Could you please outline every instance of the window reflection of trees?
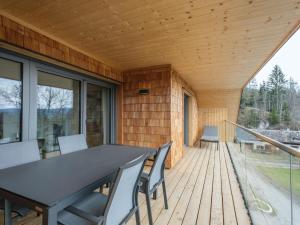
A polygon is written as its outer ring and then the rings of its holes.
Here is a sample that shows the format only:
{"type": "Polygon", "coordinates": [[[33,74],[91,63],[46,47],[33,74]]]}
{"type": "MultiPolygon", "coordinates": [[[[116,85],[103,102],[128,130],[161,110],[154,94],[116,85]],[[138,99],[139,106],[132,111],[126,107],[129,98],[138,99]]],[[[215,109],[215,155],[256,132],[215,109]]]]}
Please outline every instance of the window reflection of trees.
{"type": "Polygon", "coordinates": [[[20,140],[20,121],[22,98],[22,88],[21,81],[8,79],[4,78],[0,78],[0,143],[5,143],[12,142],[20,140]]]}
{"type": "Polygon", "coordinates": [[[38,122],[39,126],[38,130],[38,134],[42,146],[42,150],[47,152],[52,151],[58,150],[58,143],[57,138],[60,136],[68,135],[72,132],[73,104],[73,90],[66,89],[39,85],[38,88],[38,122]]]}

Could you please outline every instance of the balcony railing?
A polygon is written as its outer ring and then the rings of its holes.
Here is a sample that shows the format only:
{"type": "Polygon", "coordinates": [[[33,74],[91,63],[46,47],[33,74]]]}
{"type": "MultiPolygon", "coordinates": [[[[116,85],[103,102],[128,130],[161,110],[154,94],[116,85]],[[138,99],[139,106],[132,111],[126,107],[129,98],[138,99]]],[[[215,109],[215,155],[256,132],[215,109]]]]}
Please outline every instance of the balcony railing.
{"type": "Polygon", "coordinates": [[[300,220],[300,151],[294,148],[265,136],[259,133],[229,121],[225,121],[226,142],[235,170],[245,202],[247,208],[251,219],[254,225],[294,225],[299,224],[300,220]]]}

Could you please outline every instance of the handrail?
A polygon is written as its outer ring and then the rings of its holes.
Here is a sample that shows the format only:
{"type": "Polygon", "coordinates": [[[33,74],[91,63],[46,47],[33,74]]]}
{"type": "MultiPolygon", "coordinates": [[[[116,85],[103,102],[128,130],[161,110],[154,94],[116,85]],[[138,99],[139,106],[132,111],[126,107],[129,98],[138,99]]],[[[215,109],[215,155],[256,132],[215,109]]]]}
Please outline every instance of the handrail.
{"type": "Polygon", "coordinates": [[[236,126],[259,138],[260,139],[273,145],[290,154],[296,157],[300,158],[300,151],[297,150],[297,149],[284,144],[271,138],[254,131],[242,126],[231,121],[225,120],[225,122],[231,123],[231,124],[236,126]]]}

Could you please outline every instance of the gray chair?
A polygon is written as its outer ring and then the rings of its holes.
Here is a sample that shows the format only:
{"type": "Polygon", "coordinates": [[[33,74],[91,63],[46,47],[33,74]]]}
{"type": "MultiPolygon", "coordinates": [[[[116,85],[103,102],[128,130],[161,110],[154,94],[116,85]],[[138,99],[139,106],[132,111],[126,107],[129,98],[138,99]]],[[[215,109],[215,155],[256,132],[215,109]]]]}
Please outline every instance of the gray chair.
{"type": "Polygon", "coordinates": [[[205,126],[204,129],[203,134],[200,140],[200,149],[202,146],[202,142],[208,142],[217,143],[217,149],[219,149],[219,138],[218,127],[216,126],[205,126]]]}
{"type": "Polygon", "coordinates": [[[66,154],[82,150],[87,149],[88,147],[87,145],[85,136],[82,134],[79,134],[75,135],[58,137],[58,139],[61,155],[66,154]]]}
{"type": "Polygon", "coordinates": [[[149,174],[147,173],[142,173],[141,180],[140,192],[145,194],[146,198],[147,207],[149,223],[151,225],[153,224],[151,208],[150,201],[150,196],[153,194],[155,200],[157,196],[157,188],[158,188],[160,184],[162,184],[164,200],[165,205],[165,209],[168,209],[167,195],[166,190],[165,179],[164,175],[165,161],[169,152],[171,148],[172,142],[170,142],[170,143],[162,145],[158,150],[157,156],[155,158],[153,165],[149,174]]]}
{"type": "MultiPolygon", "coordinates": [[[[27,141],[23,142],[19,142],[6,144],[1,144],[0,147],[0,170],[3,169],[28,163],[35,161],[37,161],[41,159],[37,141],[27,141]]],[[[17,205],[13,205],[12,207],[12,211],[17,214],[17,215],[22,217],[26,215],[27,215],[30,210],[21,206],[17,205]]],[[[5,203],[4,199],[0,197],[0,209],[4,210],[5,206],[5,203]]]]}
{"type": "Polygon", "coordinates": [[[135,214],[137,224],[140,224],[140,218],[137,199],[138,189],[138,182],[144,167],[145,161],[149,155],[145,154],[140,157],[122,166],[119,170],[112,188],[108,196],[95,192],[93,192],[86,197],[67,208],[59,214],[58,221],[60,224],[67,225],[114,225],[125,224],[130,219],[133,214],[135,214]]]}

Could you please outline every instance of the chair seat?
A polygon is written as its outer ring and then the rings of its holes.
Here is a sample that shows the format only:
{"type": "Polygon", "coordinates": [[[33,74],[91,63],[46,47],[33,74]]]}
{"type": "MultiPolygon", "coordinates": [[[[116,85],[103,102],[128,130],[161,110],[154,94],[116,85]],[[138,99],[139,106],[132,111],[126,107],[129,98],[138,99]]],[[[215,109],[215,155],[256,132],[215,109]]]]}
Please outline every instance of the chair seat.
{"type": "Polygon", "coordinates": [[[201,139],[202,141],[206,141],[217,142],[219,141],[218,137],[210,136],[202,136],[201,139]]]}
{"type": "MultiPolygon", "coordinates": [[[[12,212],[19,214],[17,215],[23,217],[27,215],[31,210],[27,208],[17,205],[12,205],[12,212]]],[[[4,199],[0,199],[0,209],[4,210],[5,206],[5,201],[4,199]]]]}
{"type": "MultiPolygon", "coordinates": [[[[82,200],[75,203],[73,206],[83,211],[87,212],[87,213],[98,217],[103,215],[108,199],[108,197],[104,195],[97,192],[93,192],[82,200]]],[[[67,225],[92,225],[93,223],[82,218],[71,213],[66,211],[62,211],[59,215],[58,217],[58,221],[60,224],[67,225]]]]}

